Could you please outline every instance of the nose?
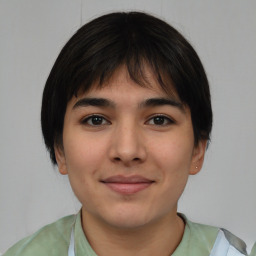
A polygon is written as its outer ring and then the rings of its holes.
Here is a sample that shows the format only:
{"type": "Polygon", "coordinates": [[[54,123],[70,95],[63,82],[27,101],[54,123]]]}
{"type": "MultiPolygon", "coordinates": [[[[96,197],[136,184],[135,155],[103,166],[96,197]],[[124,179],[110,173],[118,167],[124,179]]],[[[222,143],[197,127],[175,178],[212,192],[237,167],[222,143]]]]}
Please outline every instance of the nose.
{"type": "Polygon", "coordinates": [[[123,123],[118,125],[114,131],[111,140],[111,144],[109,152],[110,157],[111,161],[123,163],[126,166],[131,166],[140,163],[144,162],[147,156],[145,145],[145,140],[141,130],[136,124],[131,124],[131,122],[126,122],[128,123],[123,123]]]}

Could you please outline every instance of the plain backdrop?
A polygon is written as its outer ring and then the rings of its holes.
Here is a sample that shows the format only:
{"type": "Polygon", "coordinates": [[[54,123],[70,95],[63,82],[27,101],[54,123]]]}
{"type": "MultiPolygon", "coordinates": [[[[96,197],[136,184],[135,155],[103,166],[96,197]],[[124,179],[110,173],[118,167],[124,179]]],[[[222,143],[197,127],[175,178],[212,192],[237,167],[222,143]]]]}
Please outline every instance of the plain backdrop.
{"type": "Polygon", "coordinates": [[[45,82],[52,66],[62,46],[80,26],[93,18],[114,10],[137,10],[146,11],[164,19],[180,31],[190,41],[197,51],[205,67],[211,86],[214,121],[211,144],[207,153],[203,170],[197,175],[190,178],[188,185],[179,203],[179,211],[183,212],[193,221],[224,227],[245,240],[250,248],[256,239],[256,94],[256,0],[228,0],[224,1],[190,0],[70,0],[0,0],[0,239],[0,251],[3,252],[16,241],[32,233],[42,226],[63,216],[77,212],[80,207],[70,188],[67,177],[61,176],[51,164],[43,142],[40,127],[40,116],[41,96],[45,82]]]}

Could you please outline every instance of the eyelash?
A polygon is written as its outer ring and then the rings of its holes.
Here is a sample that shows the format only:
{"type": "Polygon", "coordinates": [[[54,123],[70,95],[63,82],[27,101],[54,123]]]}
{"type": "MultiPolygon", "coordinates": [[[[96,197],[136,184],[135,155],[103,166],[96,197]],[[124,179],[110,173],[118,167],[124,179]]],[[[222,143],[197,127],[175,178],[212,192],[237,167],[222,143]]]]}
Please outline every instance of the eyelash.
{"type": "Polygon", "coordinates": [[[163,124],[152,124],[150,125],[163,126],[167,126],[175,123],[175,121],[169,117],[165,115],[161,114],[157,114],[151,117],[150,118],[146,123],[148,123],[152,120],[154,120],[154,118],[161,118],[161,119],[163,118],[165,123],[163,124]]]}
{"type": "MultiPolygon", "coordinates": [[[[85,118],[81,121],[82,124],[94,127],[99,127],[103,125],[107,125],[111,124],[104,116],[100,115],[98,115],[94,114],[94,115],[89,116],[85,118]],[[104,122],[104,123],[97,124],[93,124],[92,121],[93,118],[99,118],[100,120],[104,122]],[[91,121],[91,123],[88,122],[91,121]]],[[[150,117],[146,122],[146,124],[159,126],[167,126],[175,123],[175,121],[169,117],[166,116],[162,114],[157,114],[155,115],[150,117]],[[156,124],[157,123],[151,124],[150,123],[150,121],[154,120],[156,118],[161,118],[164,123],[156,124]]]]}
{"type": "Polygon", "coordinates": [[[83,119],[81,122],[83,124],[91,126],[95,126],[95,127],[103,125],[110,124],[110,123],[104,116],[100,115],[99,115],[93,114],[95,115],[91,115],[83,119]],[[98,125],[96,124],[92,124],[94,123],[89,124],[89,120],[93,121],[92,120],[92,118],[99,118],[107,123],[103,124],[98,124],[98,125]]]}

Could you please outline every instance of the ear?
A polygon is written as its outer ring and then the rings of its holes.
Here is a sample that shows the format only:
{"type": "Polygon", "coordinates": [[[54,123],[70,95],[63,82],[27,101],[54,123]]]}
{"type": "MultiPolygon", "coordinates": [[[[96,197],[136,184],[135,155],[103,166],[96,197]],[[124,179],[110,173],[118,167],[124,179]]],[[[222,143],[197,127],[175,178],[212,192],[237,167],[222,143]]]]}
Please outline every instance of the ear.
{"type": "Polygon", "coordinates": [[[66,160],[63,147],[58,145],[54,145],[55,156],[58,166],[59,172],[63,175],[64,175],[68,174],[66,162],[66,160]]]}
{"type": "Polygon", "coordinates": [[[206,148],[207,144],[207,140],[201,140],[197,143],[199,144],[195,147],[194,147],[192,159],[189,173],[190,175],[194,175],[198,173],[201,169],[203,165],[206,148]]]}

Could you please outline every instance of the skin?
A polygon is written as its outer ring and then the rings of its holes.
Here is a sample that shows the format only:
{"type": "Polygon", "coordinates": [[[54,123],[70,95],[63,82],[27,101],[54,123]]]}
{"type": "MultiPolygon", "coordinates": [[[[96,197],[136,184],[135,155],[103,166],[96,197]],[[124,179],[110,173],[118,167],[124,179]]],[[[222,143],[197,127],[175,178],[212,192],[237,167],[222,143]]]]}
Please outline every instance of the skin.
{"type": "Polygon", "coordinates": [[[161,89],[150,69],[146,69],[147,78],[150,83],[150,88],[141,87],[130,79],[125,67],[120,67],[102,89],[95,87],[88,92],[72,98],[68,104],[64,120],[63,139],[63,145],[54,147],[60,173],[68,175],[73,191],[82,204],[82,217],[83,229],[91,245],[98,255],[170,255],[176,248],[181,241],[184,230],[184,223],[177,213],[177,203],[185,187],[189,175],[198,173],[202,167],[206,145],[206,141],[200,141],[197,147],[195,147],[192,123],[189,108],[181,104],[177,95],[169,96],[161,89]],[[111,183],[105,182],[114,177],[128,178],[135,176],[147,180],[145,185],[114,184],[114,190],[111,183]],[[147,104],[148,99],[171,99],[171,104],[147,104]],[[88,102],[91,98],[104,99],[100,101],[88,102]]]}

